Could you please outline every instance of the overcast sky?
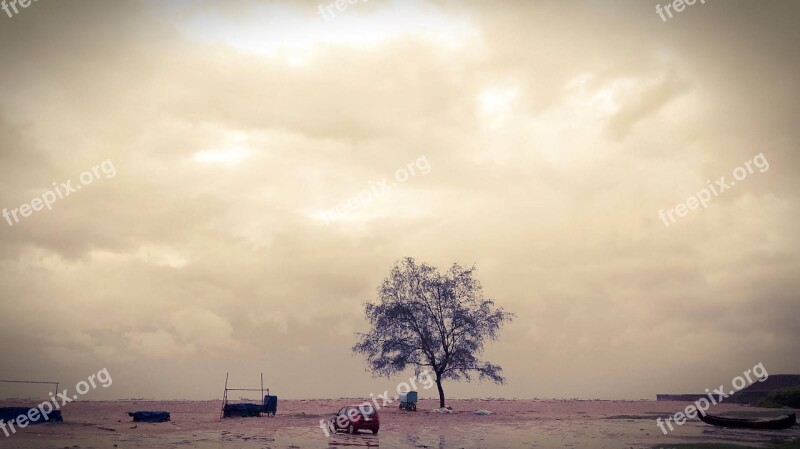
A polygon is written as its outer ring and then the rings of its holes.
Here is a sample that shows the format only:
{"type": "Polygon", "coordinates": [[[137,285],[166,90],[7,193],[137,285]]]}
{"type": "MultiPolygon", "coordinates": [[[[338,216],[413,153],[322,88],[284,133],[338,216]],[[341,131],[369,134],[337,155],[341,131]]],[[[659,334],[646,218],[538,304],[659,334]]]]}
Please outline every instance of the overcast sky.
{"type": "MultiPolygon", "coordinates": [[[[800,372],[799,264],[798,255],[800,104],[800,2],[707,0],[661,21],[654,1],[368,1],[323,16],[316,1],[253,2],[37,1],[10,17],[0,10],[0,208],[15,209],[89,171],[93,182],[29,216],[0,220],[0,377],[60,381],[68,386],[105,367],[115,379],[112,387],[93,393],[92,398],[219,398],[227,370],[234,386],[257,386],[261,371],[273,392],[284,398],[361,397],[395,387],[405,376],[372,379],[363,360],[349,353],[357,332],[366,330],[361,303],[371,300],[394,262],[407,255],[445,269],[452,263],[476,266],[486,295],[518,316],[486,350],[485,358],[504,367],[507,385],[445,383],[448,397],[512,397],[653,398],[657,392],[701,392],[724,383],[761,361],[771,374],[800,372]],[[707,186],[762,153],[768,165],[668,226],[658,216],[707,186]],[[365,189],[373,196],[365,205],[347,200],[365,189]]],[[[42,393],[1,385],[0,396],[42,393]]]]}

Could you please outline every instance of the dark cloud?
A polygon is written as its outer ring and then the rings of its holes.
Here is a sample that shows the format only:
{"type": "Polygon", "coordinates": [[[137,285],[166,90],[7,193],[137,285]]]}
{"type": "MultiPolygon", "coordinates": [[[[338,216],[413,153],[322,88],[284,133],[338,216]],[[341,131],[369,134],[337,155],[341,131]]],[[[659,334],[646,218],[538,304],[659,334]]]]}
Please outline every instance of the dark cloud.
{"type": "Polygon", "coordinates": [[[0,377],[56,377],[67,383],[107,366],[115,379],[109,397],[215,397],[227,370],[240,374],[264,372],[283,397],[356,396],[379,390],[387,382],[371,378],[348,350],[365,323],[360,312],[394,261],[409,254],[444,268],[454,262],[477,265],[486,293],[519,316],[486,354],[504,367],[510,385],[450,386],[453,396],[652,397],[656,391],[702,391],[762,361],[770,371],[797,371],[797,274],[798,160],[797,3],[710,2],[690,8],[663,24],[652,2],[372,2],[355,5],[328,24],[319,17],[316,2],[75,2],[37,2],[1,27],[3,80],[0,84],[0,206],[12,209],[106,160],[113,160],[116,176],[100,180],[11,227],[0,221],[0,283],[3,293],[0,338],[7,342],[0,377]],[[709,204],[665,228],[658,215],[763,151],[771,169],[752,175],[709,204]],[[400,170],[424,154],[432,167],[330,225],[317,215],[400,170]]]}

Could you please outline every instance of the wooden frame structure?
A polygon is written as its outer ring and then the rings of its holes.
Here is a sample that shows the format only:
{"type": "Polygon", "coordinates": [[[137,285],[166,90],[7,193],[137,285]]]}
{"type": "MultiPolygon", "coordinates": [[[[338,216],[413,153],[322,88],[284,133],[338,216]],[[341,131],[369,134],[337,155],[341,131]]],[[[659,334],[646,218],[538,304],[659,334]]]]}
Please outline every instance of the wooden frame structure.
{"type": "Polygon", "coordinates": [[[33,384],[38,384],[55,385],[55,394],[59,393],[58,389],[60,384],[59,382],[55,382],[33,381],[10,380],[0,380],[0,383],[10,383],[33,384]]]}
{"type": "Polygon", "coordinates": [[[220,418],[221,420],[224,416],[225,408],[228,403],[228,391],[247,391],[251,392],[260,391],[260,401],[263,402],[264,400],[264,392],[266,391],[267,395],[269,395],[269,391],[268,387],[265,391],[263,380],[263,373],[260,374],[261,384],[261,389],[243,388],[229,388],[228,385],[229,373],[226,373],[226,377],[221,411],[220,418]]]}

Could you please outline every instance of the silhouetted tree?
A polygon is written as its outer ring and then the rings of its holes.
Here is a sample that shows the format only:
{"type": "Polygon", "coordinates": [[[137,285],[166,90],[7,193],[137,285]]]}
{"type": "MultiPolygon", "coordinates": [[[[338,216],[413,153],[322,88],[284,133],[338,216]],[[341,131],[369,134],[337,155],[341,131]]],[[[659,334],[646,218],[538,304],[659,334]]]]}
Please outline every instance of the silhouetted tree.
{"type": "Polygon", "coordinates": [[[379,288],[378,303],[365,303],[363,311],[372,328],[365,334],[358,334],[360,340],[353,348],[353,352],[365,355],[372,372],[388,376],[412,366],[417,374],[427,367],[434,373],[440,400],[440,407],[446,407],[442,381],[446,379],[470,381],[475,375],[502,385],[505,381],[500,366],[479,360],[486,339],[495,340],[499,330],[505,322],[512,320],[514,315],[494,306],[493,300],[484,298],[480,284],[474,277],[475,267],[465,267],[455,264],[443,275],[434,267],[409,257],[397,262],[379,288]]]}

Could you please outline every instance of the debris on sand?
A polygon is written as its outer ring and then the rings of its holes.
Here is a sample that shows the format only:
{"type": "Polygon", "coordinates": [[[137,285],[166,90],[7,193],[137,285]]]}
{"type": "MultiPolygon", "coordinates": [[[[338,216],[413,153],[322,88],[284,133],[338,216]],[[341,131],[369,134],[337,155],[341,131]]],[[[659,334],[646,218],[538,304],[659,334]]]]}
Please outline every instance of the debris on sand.
{"type": "Polygon", "coordinates": [[[134,412],[128,412],[128,415],[132,417],[134,422],[144,422],[157,423],[166,422],[170,421],[171,417],[170,412],[162,411],[138,411],[134,412]]]}

